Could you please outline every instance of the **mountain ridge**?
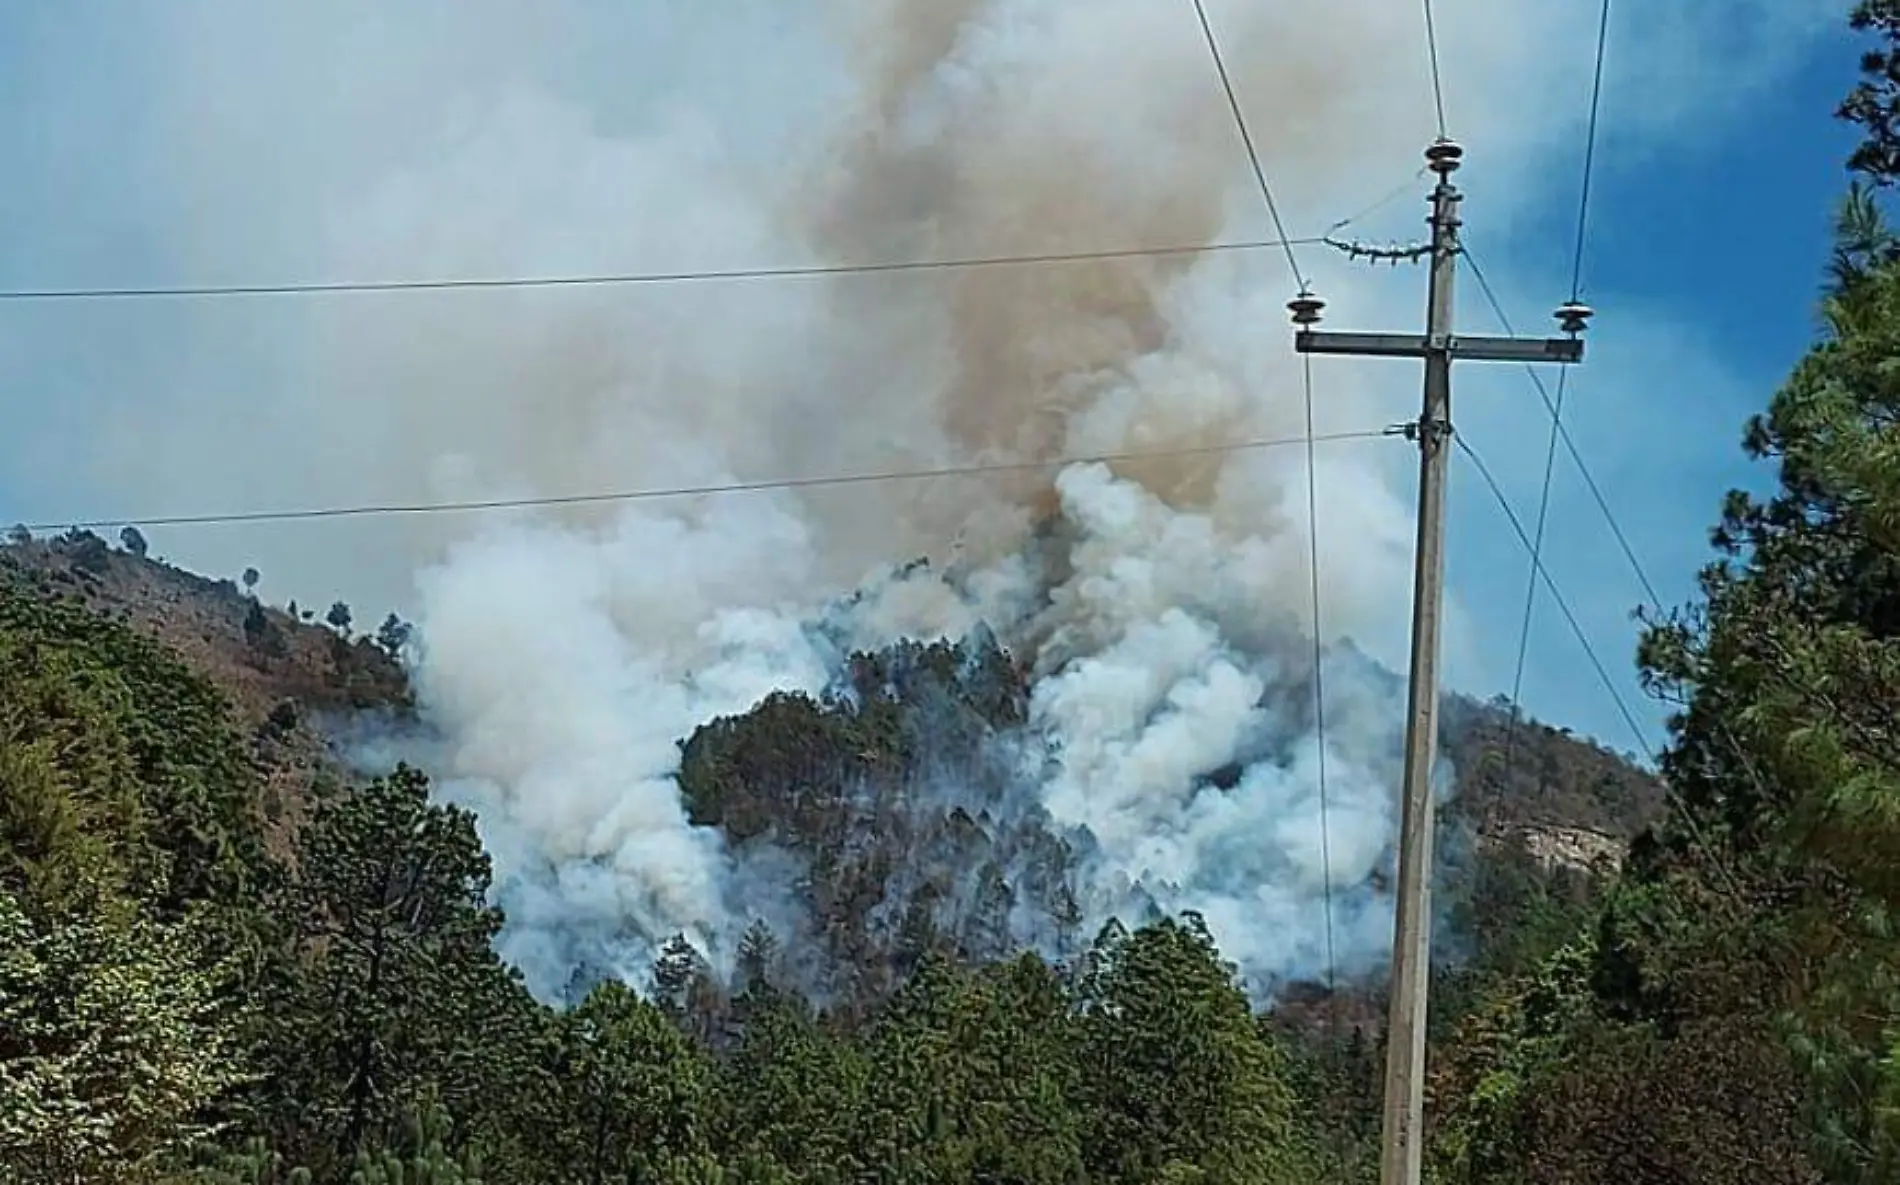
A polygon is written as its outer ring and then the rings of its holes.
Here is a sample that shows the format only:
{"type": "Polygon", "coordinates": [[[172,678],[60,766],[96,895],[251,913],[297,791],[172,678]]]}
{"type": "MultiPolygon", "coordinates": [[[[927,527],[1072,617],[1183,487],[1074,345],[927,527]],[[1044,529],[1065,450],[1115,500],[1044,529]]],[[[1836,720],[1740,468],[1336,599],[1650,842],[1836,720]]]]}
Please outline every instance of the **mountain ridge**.
{"type": "MultiPolygon", "coordinates": [[[[978,961],[1004,958],[1020,946],[1028,902],[1069,928],[1040,945],[1053,952],[1087,945],[1073,898],[1065,898],[1061,870],[1076,857],[1072,843],[1017,812],[990,737],[1023,721],[1027,691],[1023,673],[992,637],[957,643],[903,643],[877,654],[857,653],[824,696],[775,693],[737,716],[709,720],[680,741],[680,795],[694,823],[715,827],[742,861],[750,852],[793,853],[807,864],[799,883],[810,896],[800,938],[824,952],[832,981],[820,993],[855,1011],[887,996],[930,949],[978,961]],[[961,797],[934,815],[906,813],[905,787],[934,771],[955,773],[961,797]],[[916,731],[918,711],[931,712],[928,734],[916,731]]],[[[343,626],[315,624],[312,612],[267,607],[230,580],[205,577],[76,531],[0,547],[0,569],[50,595],[64,593],[161,641],[226,694],[249,737],[273,848],[286,848],[314,799],[351,780],[352,741],[368,718],[385,731],[419,726],[416,699],[398,654],[401,632],[380,644],[343,626]]],[[[1444,699],[1442,749],[1458,783],[1440,818],[1448,852],[1469,851],[1473,864],[1523,863],[1559,880],[1616,860],[1661,808],[1661,784],[1608,749],[1529,719],[1516,723],[1509,770],[1503,756],[1512,727],[1507,705],[1449,693],[1444,699]]],[[[1453,909],[1467,908],[1481,878],[1473,868],[1450,867],[1440,872],[1453,909]]],[[[1315,983],[1290,981],[1275,993],[1294,1017],[1329,998],[1315,983]]],[[[1354,993],[1353,1013],[1369,1013],[1375,981],[1354,993]]],[[[1345,661],[1372,663],[1347,643],[1345,661]]]]}

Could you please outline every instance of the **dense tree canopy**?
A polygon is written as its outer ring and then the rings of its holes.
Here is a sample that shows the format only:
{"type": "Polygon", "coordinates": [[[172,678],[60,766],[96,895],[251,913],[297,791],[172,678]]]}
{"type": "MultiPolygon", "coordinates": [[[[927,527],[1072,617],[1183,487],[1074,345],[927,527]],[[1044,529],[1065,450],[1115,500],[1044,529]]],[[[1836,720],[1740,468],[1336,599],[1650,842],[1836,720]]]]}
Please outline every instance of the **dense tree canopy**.
{"type": "MultiPolygon", "coordinates": [[[[434,799],[424,773],[408,768],[307,802],[294,827],[266,827],[257,747],[300,726],[296,702],[283,700],[248,740],[223,695],[160,644],[18,567],[0,567],[0,1185],[476,1185],[785,1185],[1138,1185],[1373,1180],[1383,1038],[1370,1011],[1302,1028],[1294,1004],[1257,1016],[1197,916],[1075,935],[1080,914],[1054,890],[1067,850],[1023,836],[1014,866],[1047,872],[1049,885],[1008,883],[986,833],[955,815],[907,824],[915,853],[959,853],[921,873],[930,893],[950,890],[943,868],[974,868],[972,920],[946,934],[923,903],[872,942],[865,920],[896,871],[889,857],[848,855],[847,835],[887,827],[908,777],[953,766],[982,795],[987,736],[1024,718],[1022,673],[990,638],[858,655],[826,697],[778,696],[684,740],[682,788],[693,816],[739,841],[781,828],[804,844],[834,929],[822,939],[856,977],[808,999],[786,973],[798,961],[762,923],[747,935],[729,983],[682,937],[662,949],[651,984],[601,983],[559,1010],[536,1002],[495,954],[489,863],[469,814],[434,799]],[[1006,950],[998,918],[1029,904],[1047,910],[1065,948],[1059,961],[1006,950]]],[[[1524,792],[1589,824],[1646,826],[1618,872],[1553,869],[1521,843],[1493,836],[1450,904],[1460,958],[1438,976],[1431,1040],[1430,1165],[1442,1185],[1871,1185],[1900,1175],[1900,403],[1900,246],[1873,196],[1900,176],[1900,3],[1864,0],[1851,19],[1877,46],[1840,114],[1864,130],[1824,299],[1825,333],[1742,436],[1746,454],[1774,469],[1772,490],[1727,497],[1695,604],[1650,619],[1639,659],[1651,689],[1673,703],[1669,809],[1657,818],[1632,776],[1599,763],[1533,770],[1524,792]]],[[[261,663],[303,627],[248,598],[241,636],[261,663]]],[[[62,542],[86,574],[110,569],[103,541],[77,533],[62,542]]],[[[376,645],[403,652],[409,628],[390,616],[376,645]]],[[[1485,766],[1483,730],[1470,730],[1460,762],[1485,766]]]]}

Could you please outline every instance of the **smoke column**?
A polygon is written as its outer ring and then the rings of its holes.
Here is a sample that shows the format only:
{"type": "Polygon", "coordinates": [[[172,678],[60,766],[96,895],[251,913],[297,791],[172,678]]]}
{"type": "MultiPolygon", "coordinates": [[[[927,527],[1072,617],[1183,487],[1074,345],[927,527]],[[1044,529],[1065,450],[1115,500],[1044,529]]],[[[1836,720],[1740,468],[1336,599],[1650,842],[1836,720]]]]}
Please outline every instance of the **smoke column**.
{"type": "MultiPolygon", "coordinates": [[[[1034,805],[1089,841],[1082,896],[1097,920],[1139,898],[1206,911],[1225,950],[1259,980],[1314,971],[1321,935],[1305,460],[1297,447],[1003,475],[637,503],[553,514],[395,518],[216,536],[193,561],[222,572],[257,563],[269,588],[404,607],[421,625],[417,673],[442,793],[477,808],[511,920],[505,947],[544,992],[558,991],[580,951],[638,977],[655,941],[682,930],[715,955],[797,869],[688,826],[673,779],[681,737],[775,688],[821,689],[847,645],[958,635],[984,622],[1033,669],[1034,805]],[[1063,565],[1038,564],[1035,539],[1066,539],[1063,565]],[[1210,792],[1205,775],[1237,764],[1239,781],[1210,792]]],[[[734,0],[700,21],[701,6],[466,1],[301,10],[182,0],[128,32],[154,76],[138,116],[182,176],[165,240],[192,277],[396,278],[689,270],[1183,245],[1272,233],[1187,0],[838,0],[798,7],[734,0]],[[647,51],[668,21],[688,27],[685,51],[647,51]],[[684,72],[718,79],[691,98],[684,72]]],[[[1305,423],[1299,370],[1285,352],[1285,261],[1267,252],[758,283],[549,289],[201,306],[165,347],[180,358],[168,394],[100,417],[102,488],[139,491],[138,505],[282,505],[504,497],[1029,460],[1298,436],[1305,423]]],[[[1234,79],[1294,234],[1318,230],[1401,182],[1432,133],[1416,7],[1383,0],[1280,6],[1209,1],[1234,79]]],[[[1400,659],[1410,582],[1409,458],[1401,445],[1359,441],[1319,447],[1332,862],[1342,965],[1377,965],[1389,936],[1366,877],[1390,847],[1397,711],[1391,687],[1336,645],[1349,637],[1386,664],[1400,659]]],[[[1444,0],[1440,31],[1470,89],[1517,100],[1459,115],[1495,204],[1581,111],[1583,55],[1561,74],[1541,8],[1497,0],[1444,0]]],[[[1414,376],[1326,366],[1319,430],[1379,429],[1415,405],[1414,376]]],[[[1415,284],[1382,301],[1369,281],[1310,251],[1302,257],[1339,318],[1375,324],[1417,315],[1415,284]]],[[[1416,235],[1424,207],[1408,196],[1378,230],[1416,235]]]]}
{"type": "MultiPolygon", "coordinates": [[[[1046,750],[1035,795],[1054,826],[1090,841],[1078,890],[1092,924],[1144,901],[1205,912],[1227,952],[1253,980],[1319,972],[1323,948],[1317,762],[1309,700],[1311,616],[1303,454],[1285,448],[830,492],[758,493],[519,522],[462,539],[419,579],[419,694],[444,743],[436,766],[445,794],[477,810],[512,922],[503,947],[544,994],[559,991],[581,955],[638,978],[660,940],[681,930],[717,959],[728,955],[760,882],[712,832],[688,824],[674,780],[678,741],[711,716],[745,711],[771,689],[821,690],[842,654],[807,626],[854,586],[866,592],[844,615],[850,645],[960,636],[982,622],[1034,668],[1031,730],[1046,750]],[[1053,522],[1071,539],[1063,574],[1026,562],[1032,532],[1053,522]],[[917,555],[957,566],[961,578],[878,576],[880,564],[917,555]],[[1206,774],[1238,763],[1245,771],[1231,790],[1204,787],[1206,774]]],[[[515,474],[609,470],[693,482],[851,469],[859,457],[885,468],[1176,449],[1298,434],[1304,419],[1297,376],[1235,349],[1243,334],[1282,330],[1283,313],[1256,290],[1257,262],[1170,258],[956,272],[926,283],[815,281],[793,299],[741,291],[664,308],[628,342],[572,308],[533,331],[570,380],[520,420],[515,474]]],[[[705,207],[781,258],[792,243],[814,262],[1209,243],[1234,223],[1243,163],[1193,24],[1144,0],[1090,4],[913,0],[838,13],[859,85],[778,202],[705,207]]],[[[1396,702],[1337,663],[1328,753],[1337,941],[1347,970],[1377,963],[1390,925],[1365,883],[1392,842],[1396,702]]],[[[1363,446],[1324,445],[1321,458],[1329,559],[1322,576],[1329,641],[1399,611],[1409,579],[1409,514],[1363,446]]],[[[1283,43],[1296,26],[1251,7],[1223,28],[1237,74],[1254,80],[1265,146],[1309,177],[1343,167],[1319,133],[1351,115],[1344,42],[1310,38],[1292,70],[1283,43]]],[[[522,136],[566,132],[554,111],[512,111],[522,136]]],[[[694,156],[704,127],[658,146],[694,156]]]]}

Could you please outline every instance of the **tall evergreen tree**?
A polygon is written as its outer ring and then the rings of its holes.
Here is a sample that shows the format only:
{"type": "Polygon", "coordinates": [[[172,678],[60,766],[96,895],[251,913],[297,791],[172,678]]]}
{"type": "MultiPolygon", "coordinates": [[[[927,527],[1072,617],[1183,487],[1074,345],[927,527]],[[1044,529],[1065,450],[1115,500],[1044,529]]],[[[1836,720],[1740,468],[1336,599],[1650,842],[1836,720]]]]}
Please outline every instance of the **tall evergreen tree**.
{"type": "Polygon", "coordinates": [[[407,766],[354,792],[324,803],[302,837],[292,898],[301,971],[281,1009],[277,1043],[281,1095],[300,1123],[313,1123],[329,1153],[346,1160],[367,1144],[384,1139],[426,1088],[434,1088],[451,1112],[467,1116],[493,1081],[494,1021],[505,1014],[512,984],[490,948],[501,918],[485,901],[490,868],[467,811],[430,803],[424,775],[407,766]]]}
{"type": "Polygon", "coordinates": [[[566,1164],[574,1182],[595,1185],[646,1180],[674,1160],[710,1156],[715,1082],[713,1067],[703,1050],[692,1046],[662,1011],[617,982],[597,986],[563,1023],[563,1065],[560,1077],[566,1109],[566,1164]]]}
{"type": "Polygon", "coordinates": [[[867,1166],[859,1156],[852,1126],[863,1105],[871,1066],[863,1052],[820,1027],[801,1000],[768,987],[756,988],[742,998],[743,1034],[723,1068],[722,1092],[732,1127],[724,1143],[733,1157],[753,1155],[781,1166],[813,1185],[830,1185],[855,1180],[867,1166]]]}
{"type": "Polygon", "coordinates": [[[880,1018],[868,1044],[871,1072],[859,1136],[860,1154],[870,1165],[885,1166],[900,1179],[940,1181],[1007,1181],[1038,1185],[1065,1185],[1081,1171],[1081,1122],[1076,1113],[1071,1069],[1074,1050],[1069,1002],[1055,973],[1033,956],[975,973],[961,970],[941,955],[930,955],[880,1018]]]}
{"type": "Polygon", "coordinates": [[[1165,919],[1132,933],[1111,925],[1094,946],[1080,992],[1083,1017],[1077,1069],[1087,1107],[1085,1148],[1092,1179],[1128,1183],[1160,1180],[1192,1170],[1210,1185],[1301,1181],[1310,1167],[1293,1122],[1293,1103],[1280,1054],[1258,1031],[1245,996],[1220,958],[1202,919],[1190,913],[1180,921],[1165,919]]]}

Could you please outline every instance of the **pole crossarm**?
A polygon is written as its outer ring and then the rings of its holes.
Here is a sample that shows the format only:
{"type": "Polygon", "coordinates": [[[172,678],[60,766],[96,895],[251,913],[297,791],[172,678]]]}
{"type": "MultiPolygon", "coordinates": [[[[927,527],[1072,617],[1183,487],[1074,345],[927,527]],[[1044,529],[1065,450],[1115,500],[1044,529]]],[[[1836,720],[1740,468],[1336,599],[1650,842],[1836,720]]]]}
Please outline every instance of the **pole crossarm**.
{"type": "Polygon", "coordinates": [[[1419,494],[1404,757],[1399,793],[1401,815],[1379,1180],[1382,1185],[1420,1185],[1423,1173],[1426,1030],[1429,984],[1434,808],[1430,784],[1438,725],[1438,673],[1444,577],[1447,462],[1451,431],[1451,376],[1454,360],[1575,364],[1583,359],[1582,333],[1594,311],[1573,298],[1554,313],[1563,338],[1465,336],[1453,332],[1453,292],[1462,196],[1449,180],[1464,155],[1461,147],[1442,138],[1427,150],[1428,167],[1439,176],[1432,193],[1430,272],[1425,331],[1421,334],[1332,332],[1316,330],[1325,303],[1304,287],[1289,305],[1298,353],[1415,359],[1425,365],[1420,419],[1397,430],[1420,449],[1419,494]]]}
{"type": "Polygon", "coordinates": [[[1455,360],[1527,363],[1581,363],[1584,343],[1579,339],[1448,335],[1441,339],[1418,335],[1304,330],[1295,335],[1295,351],[1306,354],[1421,359],[1442,353],[1455,360]]]}

